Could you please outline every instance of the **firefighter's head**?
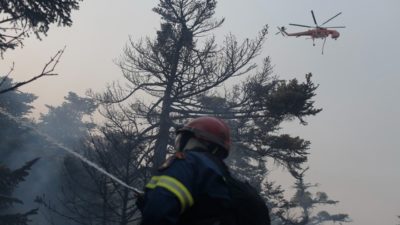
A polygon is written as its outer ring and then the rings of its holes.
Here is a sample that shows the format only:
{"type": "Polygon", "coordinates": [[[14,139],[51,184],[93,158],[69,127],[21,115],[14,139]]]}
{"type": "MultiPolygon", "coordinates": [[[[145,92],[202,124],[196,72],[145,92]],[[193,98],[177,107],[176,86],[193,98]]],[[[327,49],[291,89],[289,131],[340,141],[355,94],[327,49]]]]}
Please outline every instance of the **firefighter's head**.
{"type": "Polygon", "coordinates": [[[216,155],[222,158],[226,158],[229,154],[231,143],[230,130],[227,124],[222,120],[215,117],[199,117],[192,120],[186,124],[181,128],[177,130],[177,135],[175,144],[178,151],[181,151],[185,149],[189,149],[193,147],[200,147],[207,150],[216,155]]]}

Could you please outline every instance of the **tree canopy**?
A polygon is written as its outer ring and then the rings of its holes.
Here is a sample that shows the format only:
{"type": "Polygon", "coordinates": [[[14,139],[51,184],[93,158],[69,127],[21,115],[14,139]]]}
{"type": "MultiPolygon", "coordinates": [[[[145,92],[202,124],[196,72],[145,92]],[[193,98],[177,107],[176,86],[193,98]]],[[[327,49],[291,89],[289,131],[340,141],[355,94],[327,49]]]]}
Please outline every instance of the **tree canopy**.
{"type": "Polygon", "coordinates": [[[28,1],[22,0],[0,0],[0,13],[1,17],[0,24],[0,52],[1,54],[10,49],[14,49],[18,46],[23,45],[23,38],[32,34],[39,38],[47,33],[51,24],[55,24],[59,26],[72,26],[71,12],[78,9],[80,0],[54,0],[50,1],[42,0],[32,0],[28,1]]]}

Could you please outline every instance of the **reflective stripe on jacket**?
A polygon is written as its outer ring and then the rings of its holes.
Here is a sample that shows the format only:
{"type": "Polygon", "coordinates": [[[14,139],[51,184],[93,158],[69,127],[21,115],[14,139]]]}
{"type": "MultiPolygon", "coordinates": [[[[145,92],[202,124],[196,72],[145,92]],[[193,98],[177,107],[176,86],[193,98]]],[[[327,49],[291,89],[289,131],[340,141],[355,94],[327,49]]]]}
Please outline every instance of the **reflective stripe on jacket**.
{"type": "Polygon", "coordinates": [[[151,189],[153,189],[157,187],[161,187],[164,188],[174,194],[178,199],[181,205],[181,212],[183,213],[185,209],[193,205],[194,201],[192,196],[191,194],[185,186],[178,180],[173,177],[165,175],[161,175],[163,176],[153,176],[149,183],[146,186],[146,188],[151,189]]]}

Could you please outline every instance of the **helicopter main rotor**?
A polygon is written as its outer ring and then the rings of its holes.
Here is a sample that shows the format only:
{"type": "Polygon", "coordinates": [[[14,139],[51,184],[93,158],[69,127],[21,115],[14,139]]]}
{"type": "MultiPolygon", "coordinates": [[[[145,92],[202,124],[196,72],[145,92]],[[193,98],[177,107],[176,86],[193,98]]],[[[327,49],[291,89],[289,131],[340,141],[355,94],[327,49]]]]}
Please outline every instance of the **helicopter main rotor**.
{"type": "Polygon", "coordinates": [[[291,23],[288,25],[295,26],[310,28],[320,28],[324,29],[329,28],[345,28],[345,26],[341,26],[325,27],[321,27],[326,24],[341,14],[343,13],[341,12],[337,13],[336,15],[330,18],[320,25],[318,25],[317,21],[314,14],[313,10],[311,10],[312,17],[314,22],[315,26],[304,25],[300,24],[295,24],[291,23]]]}

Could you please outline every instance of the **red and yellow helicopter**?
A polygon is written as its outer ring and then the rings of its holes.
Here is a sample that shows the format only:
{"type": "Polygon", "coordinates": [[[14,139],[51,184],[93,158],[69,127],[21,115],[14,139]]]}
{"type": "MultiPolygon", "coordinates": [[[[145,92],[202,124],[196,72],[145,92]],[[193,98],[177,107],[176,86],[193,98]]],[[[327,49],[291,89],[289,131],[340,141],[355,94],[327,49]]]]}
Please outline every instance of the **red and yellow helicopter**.
{"type": "Polygon", "coordinates": [[[309,36],[313,41],[313,46],[315,46],[315,39],[319,38],[324,40],[322,48],[322,55],[326,40],[326,38],[330,36],[331,38],[336,40],[340,35],[340,34],[337,30],[331,29],[334,28],[345,28],[345,26],[338,26],[324,27],[322,26],[326,24],[341,14],[342,12],[337,13],[336,15],[327,20],[319,26],[317,22],[313,11],[312,9],[311,12],[315,26],[304,25],[298,24],[290,24],[288,25],[310,28],[314,28],[303,32],[291,33],[287,33],[286,31],[286,27],[282,26],[283,27],[278,27],[279,32],[275,33],[277,34],[281,34],[284,36],[293,36],[297,37],[304,36],[309,36]]]}

